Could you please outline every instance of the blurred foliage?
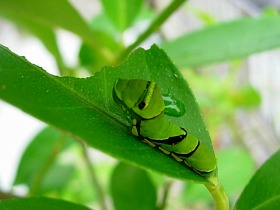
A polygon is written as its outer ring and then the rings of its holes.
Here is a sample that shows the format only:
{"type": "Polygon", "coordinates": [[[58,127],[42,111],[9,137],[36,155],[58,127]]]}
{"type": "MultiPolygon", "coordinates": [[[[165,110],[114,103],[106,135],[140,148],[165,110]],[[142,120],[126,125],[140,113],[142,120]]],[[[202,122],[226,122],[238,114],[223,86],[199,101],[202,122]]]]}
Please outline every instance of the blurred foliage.
{"type": "Polygon", "coordinates": [[[260,105],[261,101],[260,95],[256,89],[252,86],[248,84],[240,84],[238,81],[239,74],[239,69],[233,69],[225,75],[218,75],[214,70],[206,71],[202,72],[202,73],[189,70],[183,71],[183,74],[193,88],[195,94],[206,122],[206,124],[212,136],[213,140],[219,138],[219,133],[220,129],[226,125],[230,127],[233,126],[232,123],[235,119],[234,113],[239,110],[248,110],[256,108],[260,105]]]}
{"type": "MultiPolygon", "coordinates": [[[[261,97],[256,89],[242,80],[242,58],[251,54],[279,47],[280,19],[278,10],[270,7],[265,9],[259,18],[243,18],[220,24],[212,15],[197,8],[193,8],[187,4],[184,9],[204,25],[197,31],[183,34],[171,40],[167,40],[165,35],[158,30],[184,1],[174,0],[160,13],[153,7],[153,1],[132,0],[100,0],[102,11],[88,22],[84,20],[75,7],[69,1],[63,0],[58,3],[54,1],[22,0],[0,0],[0,16],[19,27],[28,31],[40,40],[55,59],[61,76],[73,76],[96,75],[103,66],[120,65],[135,46],[143,41],[149,44],[149,36],[156,33],[157,41],[189,82],[196,97],[208,129],[212,137],[214,148],[217,152],[220,178],[233,206],[235,201],[255,171],[254,161],[246,148],[234,141],[239,128],[235,118],[238,111],[247,112],[257,109],[261,102],[261,97]],[[64,58],[56,35],[57,29],[67,30],[79,37],[81,42],[78,54],[79,66],[71,66],[64,58]],[[232,143],[229,148],[224,148],[222,132],[226,126],[231,132],[232,143]],[[204,66],[219,62],[227,62],[228,66],[225,71],[219,71],[216,65],[204,66]]],[[[112,195],[116,209],[126,209],[129,202],[134,209],[154,209],[158,200],[157,209],[213,209],[213,203],[206,189],[192,183],[182,184],[171,194],[173,187],[168,184],[171,180],[161,175],[120,163],[116,165],[106,155],[94,160],[86,155],[83,144],[74,136],[69,137],[64,131],[48,127],[40,132],[31,141],[22,155],[14,182],[14,186],[23,185],[27,187],[29,195],[40,195],[66,199],[78,203],[105,210],[110,196],[112,195]],[[146,197],[138,198],[149,193],[149,199],[146,197]]],[[[279,209],[279,196],[278,181],[279,151],[257,172],[237,201],[236,209],[249,209],[255,207],[262,209],[279,209]],[[256,188],[260,183],[262,191],[256,188]]],[[[36,201],[38,206],[33,206],[35,202],[31,199],[16,199],[8,201],[0,201],[0,209],[31,208],[48,209],[56,205],[61,209],[87,209],[83,207],[59,201],[42,199],[36,201]]],[[[83,94],[90,99],[93,97],[90,91],[83,91],[81,84],[94,88],[103,79],[82,83],[64,77],[63,81],[49,75],[44,75],[49,79],[83,94]]],[[[72,129],[79,126],[86,131],[88,125],[83,122],[92,122],[94,118],[88,112],[81,112],[85,118],[93,118],[87,121],[80,119],[69,121],[56,109],[53,116],[45,115],[57,123],[65,124],[65,127],[72,129]]],[[[91,143],[111,154],[106,148],[106,135],[113,138],[115,134],[129,140],[129,135],[115,126],[116,133],[97,131],[99,141],[91,143]]],[[[4,96],[6,86],[1,79],[2,68],[0,68],[0,98],[11,97],[14,104],[22,103],[22,108],[29,103],[18,102],[18,97],[4,96]]],[[[191,130],[201,135],[194,121],[178,118],[174,120],[188,126],[191,130]]],[[[149,74],[143,70],[137,76],[158,80],[162,83],[167,82],[149,74]]],[[[110,78],[103,77],[105,82],[113,82],[113,73],[114,69],[110,69],[110,78]]],[[[117,158],[124,159],[121,153],[125,153],[125,147],[120,147],[117,158]]],[[[56,103],[60,103],[62,92],[57,91],[56,103]]],[[[144,60],[140,60],[133,65],[145,67],[144,60]]],[[[48,94],[36,95],[39,103],[48,94]]],[[[36,116],[40,116],[40,110],[36,111],[39,105],[32,109],[36,116]]],[[[198,181],[199,179],[186,172],[189,179],[198,181]]],[[[106,98],[101,98],[98,103],[101,108],[106,98]]],[[[169,164],[167,159],[166,164],[158,165],[158,170],[169,164]]],[[[139,157],[140,161],[149,162],[146,157],[139,157]]],[[[10,59],[7,54],[1,54],[3,59],[10,59]]],[[[186,110],[194,116],[198,111],[186,110]]],[[[140,147],[132,141],[130,147],[140,147]]],[[[189,89],[184,86],[183,91],[189,94],[189,89]]],[[[125,156],[135,158],[137,153],[125,156]]],[[[36,68],[28,66],[26,62],[23,68],[36,68]]],[[[22,91],[29,85],[19,87],[22,91]]],[[[150,154],[156,159],[158,154],[150,154]]],[[[128,62],[124,68],[130,68],[128,62]]],[[[100,121],[99,125],[107,126],[100,121]]],[[[69,111],[73,116],[78,115],[69,111]]],[[[39,85],[35,89],[44,87],[39,85]]],[[[0,67],[4,65],[1,60],[0,67]]]]}

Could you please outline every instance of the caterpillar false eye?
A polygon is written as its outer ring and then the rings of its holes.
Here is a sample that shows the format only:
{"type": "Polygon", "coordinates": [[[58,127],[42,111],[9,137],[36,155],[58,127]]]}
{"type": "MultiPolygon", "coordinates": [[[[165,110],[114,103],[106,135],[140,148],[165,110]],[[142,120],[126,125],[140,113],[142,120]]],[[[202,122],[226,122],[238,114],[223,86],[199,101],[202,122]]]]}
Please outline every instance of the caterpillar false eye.
{"type": "Polygon", "coordinates": [[[131,120],[134,122],[130,131],[145,143],[160,150],[165,154],[172,156],[177,161],[183,163],[194,171],[202,176],[207,176],[216,170],[216,159],[214,153],[209,149],[196,137],[177,125],[173,123],[165,117],[164,112],[165,105],[159,89],[155,83],[151,81],[133,79],[135,80],[118,79],[115,84],[113,90],[114,101],[129,110],[131,120]]]}
{"type": "Polygon", "coordinates": [[[141,111],[142,110],[146,107],[146,103],[143,101],[139,103],[138,107],[141,111]]]}

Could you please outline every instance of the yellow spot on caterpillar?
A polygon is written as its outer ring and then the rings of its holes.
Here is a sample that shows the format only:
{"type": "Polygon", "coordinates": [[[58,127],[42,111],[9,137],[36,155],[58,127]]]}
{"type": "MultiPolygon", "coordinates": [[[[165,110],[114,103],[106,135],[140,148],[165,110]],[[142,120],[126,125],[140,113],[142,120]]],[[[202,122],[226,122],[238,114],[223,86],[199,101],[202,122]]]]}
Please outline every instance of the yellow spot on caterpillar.
{"type": "Polygon", "coordinates": [[[137,120],[136,119],[132,119],[133,126],[134,125],[138,124],[137,123],[137,120]]]}
{"type": "Polygon", "coordinates": [[[184,160],[180,158],[173,153],[171,153],[172,156],[176,161],[181,162],[184,160]]]}
{"type": "Polygon", "coordinates": [[[170,152],[161,147],[158,147],[159,149],[160,150],[165,154],[169,155],[170,153],[170,152]]]}
{"type": "Polygon", "coordinates": [[[139,136],[136,126],[133,126],[131,130],[132,134],[136,136],[139,136]]]}
{"type": "Polygon", "coordinates": [[[148,145],[152,147],[156,147],[156,145],[148,140],[146,139],[142,140],[143,142],[148,144],[148,145]]]}

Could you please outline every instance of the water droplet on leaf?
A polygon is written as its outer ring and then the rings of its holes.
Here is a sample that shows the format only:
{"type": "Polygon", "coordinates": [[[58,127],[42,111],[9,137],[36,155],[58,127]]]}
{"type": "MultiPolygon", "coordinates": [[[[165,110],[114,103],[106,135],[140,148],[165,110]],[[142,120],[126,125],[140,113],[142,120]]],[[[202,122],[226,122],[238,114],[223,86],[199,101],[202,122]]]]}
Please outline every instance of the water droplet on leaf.
{"type": "Polygon", "coordinates": [[[183,102],[179,100],[174,98],[169,92],[167,95],[162,95],[164,101],[165,107],[164,113],[170,116],[180,117],[181,116],[185,113],[185,108],[183,102]]]}

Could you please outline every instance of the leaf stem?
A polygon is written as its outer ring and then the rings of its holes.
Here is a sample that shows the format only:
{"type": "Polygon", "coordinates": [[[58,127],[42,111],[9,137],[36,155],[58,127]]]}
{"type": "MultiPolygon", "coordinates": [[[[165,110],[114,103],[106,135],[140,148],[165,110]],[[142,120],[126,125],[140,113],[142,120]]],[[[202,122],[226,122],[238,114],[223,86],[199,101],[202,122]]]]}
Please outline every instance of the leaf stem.
{"type": "Polygon", "coordinates": [[[42,182],[55,161],[57,156],[58,156],[64,144],[66,139],[65,135],[62,135],[58,140],[56,144],[55,144],[46,161],[38,172],[34,178],[32,183],[30,187],[30,191],[29,194],[31,195],[35,195],[39,192],[42,182]]]}
{"type": "Polygon", "coordinates": [[[91,160],[90,160],[85,143],[80,139],[79,138],[79,142],[80,142],[82,146],[83,154],[87,169],[93,185],[96,190],[97,194],[99,198],[100,204],[102,210],[107,210],[106,205],[104,193],[101,186],[100,185],[94,169],[92,166],[91,160]]]}
{"type": "Polygon", "coordinates": [[[157,29],[158,29],[165,20],[168,19],[169,16],[173,14],[173,12],[185,2],[187,1],[185,0],[175,0],[168,5],[157,17],[149,26],[137,39],[137,40],[125,49],[124,50],[117,59],[117,63],[118,63],[124,59],[130,52],[148,37],[157,29]]]}
{"type": "Polygon", "coordinates": [[[163,191],[163,197],[160,204],[159,205],[157,209],[158,210],[164,210],[166,208],[166,204],[170,189],[170,188],[172,185],[172,181],[167,181],[169,182],[165,183],[163,191]]]}
{"type": "Polygon", "coordinates": [[[219,182],[217,177],[213,177],[212,180],[209,180],[213,183],[209,184],[205,184],[206,187],[211,194],[214,200],[216,206],[216,210],[229,210],[229,201],[227,196],[222,185],[219,182]]]}
{"type": "Polygon", "coordinates": [[[15,198],[18,197],[14,194],[8,192],[4,192],[0,190],[0,200],[7,199],[15,198]]]}

